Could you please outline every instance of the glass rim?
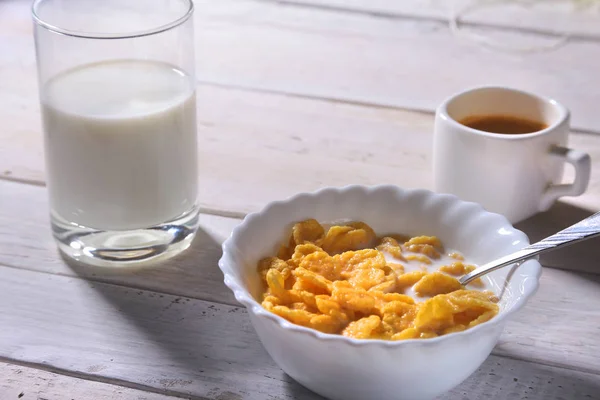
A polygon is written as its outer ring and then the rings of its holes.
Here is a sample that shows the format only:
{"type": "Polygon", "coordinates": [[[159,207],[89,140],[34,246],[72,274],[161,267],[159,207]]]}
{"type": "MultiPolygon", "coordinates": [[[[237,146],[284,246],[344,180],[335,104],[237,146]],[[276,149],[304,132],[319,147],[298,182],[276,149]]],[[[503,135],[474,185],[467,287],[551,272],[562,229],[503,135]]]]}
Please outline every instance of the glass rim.
{"type": "Polygon", "coordinates": [[[170,30],[179,26],[186,22],[192,15],[194,11],[194,5],[193,0],[182,0],[188,3],[187,9],[183,15],[169,23],[153,28],[140,31],[133,31],[129,33],[113,33],[91,32],[69,30],[52,24],[42,19],[37,11],[39,5],[47,0],[34,0],[31,7],[32,18],[36,24],[52,32],[63,35],[77,38],[94,39],[124,39],[135,38],[154,35],[170,30]]]}

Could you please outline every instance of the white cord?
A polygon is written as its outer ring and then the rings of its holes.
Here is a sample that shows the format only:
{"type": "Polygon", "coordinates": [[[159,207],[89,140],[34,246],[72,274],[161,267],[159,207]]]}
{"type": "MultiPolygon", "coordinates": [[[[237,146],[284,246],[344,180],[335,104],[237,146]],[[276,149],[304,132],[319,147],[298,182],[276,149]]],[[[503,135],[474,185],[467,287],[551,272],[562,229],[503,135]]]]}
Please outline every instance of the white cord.
{"type": "Polygon", "coordinates": [[[494,40],[490,37],[461,29],[460,24],[461,17],[468,13],[484,7],[495,6],[500,4],[517,3],[523,5],[531,5],[540,2],[535,0],[474,0],[458,10],[452,9],[449,21],[450,30],[454,34],[474,41],[486,47],[498,50],[516,53],[531,53],[548,51],[557,49],[567,43],[569,39],[569,34],[560,35],[554,42],[547,45],[527,46],[513,46],[494,40]]]}

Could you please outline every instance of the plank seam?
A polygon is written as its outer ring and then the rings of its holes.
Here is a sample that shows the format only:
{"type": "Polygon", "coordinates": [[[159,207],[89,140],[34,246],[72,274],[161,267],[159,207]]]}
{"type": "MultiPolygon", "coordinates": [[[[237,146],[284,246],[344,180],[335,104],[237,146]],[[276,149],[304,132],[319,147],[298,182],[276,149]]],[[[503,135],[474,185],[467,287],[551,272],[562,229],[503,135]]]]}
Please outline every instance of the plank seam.
{"type": "MultiPolygon", "coordinates": [[[[367,101],[356,100],[331,96],[325,96],[296,92],[292,92],[245,85],[222,82],[201,80],[197,80],[198,84],[207,86],[253,93],[259,93],[286,97],[348,105],[369,108],[380,109],[403,112],[409,112],[432,117],[435,115],[435,110],[407,106],[403,106],[367,101]]],[[[571,126],[571,134],[578,134],[596,136],[600,136],[600,131],[597,131],[571,126]]],[[[271,1],[269,0],[257,0],[260,1],[271,1]]]]}
{"type": "MultiPolygon", "coordinates": [[[[243,212],[224,210],[217,209],[209,207],[199,207],[200,214],[217,216],[227,218],[243,220],[248,213],[243,212]]],[[[46,188],[46,183],[42,181],[33,180],[29,180],[25,178],[21,178],[10,176],[4,176],[0,175],[0,181],[4,181],[46,188]]]]}
{"type": "Polygon", "coordinates": [[[197,297],[188,296],[177,293],[164,291],[159,291],[143,286],[137,285],[121,284],[95,277],[87,277],[76,275],[69,275],[64,273],[43,271],[37,270],[22,266],[12,265],[3,261],[0,264],[0,268],[9,268],[23,271],[23,270],[34,273],[38,273],[47,275],[58,276],[72,279],[76,279],[87,282],[98,283],[115,287],[125,288],[135,290],[142,290],[147,292],[183,298],[187,298],[208,303],[223,305],[231,307],[242,308],[243,306],[238,303],[231,303],[223,301],[219,301],[197,297]]]}
{"type": "Polygon", "coordinates": [[[158,389],[154,387],[116,378],[109,378],[82,372],[73,371],[66,369],[57,367],[47,364],[22,361],[0,356],[0,362],[12,365],[35,369],[73,378],[118,386],[131,389],[158,394],[184,399],[193,400],[212,400],[208,398],[200,396],[195,396],[167,389],[158,389]]]}
{"type": "MultiPolygon", "coordinates": [[[[152,393],[161,394],[178,398],[193,400],[212,400],[205,397],[191,395],[167,389],[158,389],[154,387],[141,384],[117,378],[110,378],[77,371],[70,370],[53,366],[48,364],[23,361],[1,356],[0,361],[8,364],[30,368],[44,371],[78,379],[108,384],[152,393]]],[[[566,368],[562,366],[553,365],[535,361],[531,361],[513,357],[500,355],[491,353],[496,357],[505,358],[531,364],[541,365],[559,369],[585,373],[592,375],[600,376],[600,374],[583,370],[579,370],[574,368],[566,368]]]]}
{"type": "Polygon", "coordinates": [[[495,356],[512,360],[520,361],[550,367],[579,372],[586,373],[591,375],[600,376],[600,371],[594,370],[589,368],[581,367],[575,367],[570,365],[536,359],[529,359],[501,352],[492,351],[491,355],[492,354],[495,356]]]}
{"type": "Polygon", "coordinates": [[[0,181],[5,181],[24,184],[41,187],[45,187],[46,185],[44,181],[40,181],[32,179],[23,178],[15,176],[9,175],[0,175],[0,181]]]}

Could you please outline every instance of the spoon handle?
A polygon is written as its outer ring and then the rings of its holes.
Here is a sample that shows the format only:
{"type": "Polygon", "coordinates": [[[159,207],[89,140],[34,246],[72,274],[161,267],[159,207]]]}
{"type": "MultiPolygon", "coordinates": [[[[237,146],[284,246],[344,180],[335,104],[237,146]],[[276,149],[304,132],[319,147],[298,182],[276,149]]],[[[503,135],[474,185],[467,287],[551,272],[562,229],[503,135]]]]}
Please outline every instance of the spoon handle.
{"type": "Polygon", "coordinates": [[[484,265],[461,277],[458,281],[463,285],[490,272],[508,265],[523,261],[543,253],[581,241],[589,239],[600,235],[600,211],[589,217],[542,240],[532,244],[518,251],[493,261],[484,265]]]}

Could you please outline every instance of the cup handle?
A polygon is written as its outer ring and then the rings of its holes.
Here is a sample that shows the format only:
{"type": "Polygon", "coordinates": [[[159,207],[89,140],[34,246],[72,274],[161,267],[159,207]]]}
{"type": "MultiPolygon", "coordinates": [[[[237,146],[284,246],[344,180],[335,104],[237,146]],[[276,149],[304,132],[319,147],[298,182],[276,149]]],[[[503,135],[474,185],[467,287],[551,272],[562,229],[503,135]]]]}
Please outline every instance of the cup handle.
{"type": "Polygon", "coordinates": [[[591,160],[589,155],[581,151],[559,146],[553,146],[550,150],[549,154],[554,157],[558,157],[565,162],[569,163],[574,166],[575,172],[575,178],[572,184],[551,184],[547,189],[543,195],[540,202],[540,211],[547,211],[558,198],[565,196],[579,196],[585,192],[589,183],[591,172],[591,160]]]}

